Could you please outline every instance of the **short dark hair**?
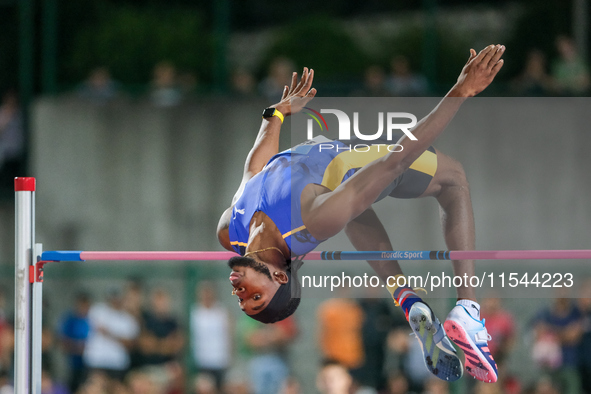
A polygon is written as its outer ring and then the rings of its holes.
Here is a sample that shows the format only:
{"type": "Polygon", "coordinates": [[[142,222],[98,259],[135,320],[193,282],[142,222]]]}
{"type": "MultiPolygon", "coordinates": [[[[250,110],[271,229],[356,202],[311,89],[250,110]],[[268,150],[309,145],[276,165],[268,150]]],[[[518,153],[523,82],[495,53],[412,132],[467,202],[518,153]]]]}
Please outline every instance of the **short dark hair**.
{"type": "Polygon", "coordinates": [[[242,256],[236,256],[229,259],[228,264],[229,267],[232,268],[236,266],[249,267],[260,273],[262,273],[267,276],[271,281],[272,279],[271,273],[268,268],[264,265],[251,258],[242,256]]]}
{"type": "Polygon", "coordinates": [[[272,321],[269,322],[269,324],[284,320],[285,319],[292,315],[297,309],[300,303],[301,299],[298,297],[299,298],[292,297],[291,299],[284,309],[277,314],[276,318],[272,321]]]}

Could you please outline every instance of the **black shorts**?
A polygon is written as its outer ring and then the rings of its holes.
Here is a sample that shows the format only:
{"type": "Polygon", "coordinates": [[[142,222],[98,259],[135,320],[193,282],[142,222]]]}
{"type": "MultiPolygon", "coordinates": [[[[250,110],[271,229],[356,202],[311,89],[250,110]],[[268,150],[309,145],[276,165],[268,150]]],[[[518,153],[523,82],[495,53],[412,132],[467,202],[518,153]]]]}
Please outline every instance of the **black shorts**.
{"type": "MultiPolygon", "coordinates": [[[[376,201],[378,201],[388,196],[407,199],[420,197],[426,191],[437,170],[437,156],[435,148],[430,146],[419,158],[415,160],[409,168],[392,182],[380,195],[376,201]]],[[[370,145],[394,145],[394,142],[381,139],[374,141],[366,141],[355,139],[347,143],[353,147],[357,147],[360,155],[364,154],[365,146],[370,145]]],[[[390,151],[384,146],[380,151],[385,154],[376,157],[381,157],[390,151]]],[[[390,150],[395,151],[397,147],[391,146],[390,150]]]]}

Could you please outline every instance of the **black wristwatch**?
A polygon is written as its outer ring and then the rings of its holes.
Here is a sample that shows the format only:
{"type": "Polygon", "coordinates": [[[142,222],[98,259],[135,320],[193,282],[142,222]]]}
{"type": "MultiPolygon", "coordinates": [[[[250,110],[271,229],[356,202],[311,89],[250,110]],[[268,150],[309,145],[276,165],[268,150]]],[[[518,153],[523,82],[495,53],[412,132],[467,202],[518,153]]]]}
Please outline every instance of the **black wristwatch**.
{"type": "Polygon", "coordinates": [[[275,108],[271,107],[264,109],[262,116],[264,119],[274,117],[272,116],[276,116],[281,120],[282,124],[284,120],[284,115],[279,111],[275,108]]]}

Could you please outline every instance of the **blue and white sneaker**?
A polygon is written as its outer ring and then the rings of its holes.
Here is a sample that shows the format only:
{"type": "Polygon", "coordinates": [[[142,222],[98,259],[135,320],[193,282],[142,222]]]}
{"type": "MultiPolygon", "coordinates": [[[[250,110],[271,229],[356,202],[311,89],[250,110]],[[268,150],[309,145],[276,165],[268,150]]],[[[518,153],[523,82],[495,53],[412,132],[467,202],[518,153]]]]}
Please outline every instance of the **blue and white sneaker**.
{"type": "Polygon", "coordinates": [[[451,341],[447,337],[443,327],[429,306],[422,302],[418,301],[411,306],[408,315],[408,321],[422,348],[426,367],[432,373],[437,377],[445,381],[455,381],[462,377],[463,371],[462,364],[451,341]]]}
{"type": "Polygon", "coordinates": [[[480,321],[472,317],[463,306],[457,304],[448,315],[444,325],[447,335],[463,350],[465,357],[465,364],[467,372],[472,376],[477,379],[484,382],[493,383],[497,381],[498,377],[497,365],[492,356],[488,347],[488,342],[491,338],[486,329],[484,319],[480,321]]]}

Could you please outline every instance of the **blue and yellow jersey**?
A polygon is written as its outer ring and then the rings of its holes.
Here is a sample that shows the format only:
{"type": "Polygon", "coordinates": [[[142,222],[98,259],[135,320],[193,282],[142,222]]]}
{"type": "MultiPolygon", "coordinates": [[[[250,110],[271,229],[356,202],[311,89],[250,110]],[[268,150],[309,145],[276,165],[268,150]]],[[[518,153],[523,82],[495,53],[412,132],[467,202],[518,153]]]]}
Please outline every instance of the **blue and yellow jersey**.
{"type": "MultiPolygon", "coordinates": [[[[307,230],[301,218],[300,196],[304,188],[310,183],[322,185],[333,190],[365,165],[389,153],[386,145],[378,142],[371,145],[366,145],[358,150],[350,149],[351,145],[338,141],[332,141],[322,137],[318,137],[273,156],[262,170],[247,182],[243,193],[233,207],[229,230],[231,244],[235,251],[244,255],[249,237],[250,222],[255,212],[262,211],[273,221],[281,233],[291,251],[292,256],[301,256],[311,251],[324,240],[316,240],[307,230]]],[[[435,173],[437,166],[437,160],[434,148],[429,148],[411,167],[391,184],[381,195],[378,200],[388,195],[400,198],[414,198],[423,193],[435,173]]]]}

